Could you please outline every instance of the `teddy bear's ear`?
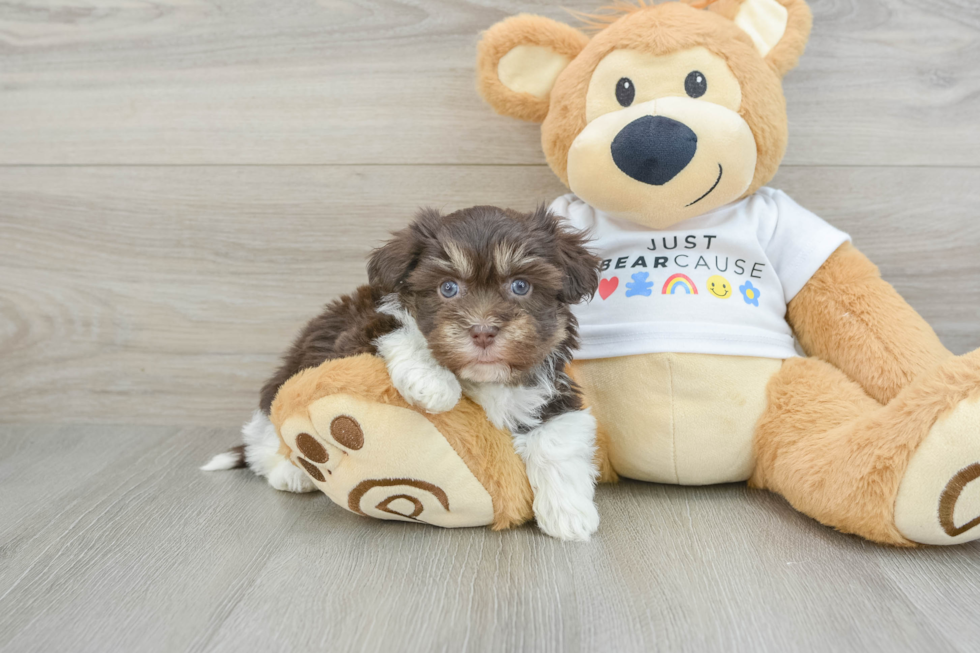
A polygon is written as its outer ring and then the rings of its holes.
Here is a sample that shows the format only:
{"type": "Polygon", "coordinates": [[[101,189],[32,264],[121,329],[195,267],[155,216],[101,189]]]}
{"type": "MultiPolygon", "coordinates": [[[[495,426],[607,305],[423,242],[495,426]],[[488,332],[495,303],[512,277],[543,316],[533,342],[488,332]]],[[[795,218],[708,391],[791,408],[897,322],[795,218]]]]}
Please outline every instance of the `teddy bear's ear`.
{"type": "Polygon", "coordinates": [[[795,67],[806,46],[812,24],[812,13],[804,0],[720,0],[707,7],[712,11],[725,15],[749,35],[762,57],[782,76],[795,67]]]}
{"type": "Polygon", "coordinates": [[[570,26],[544,17],[529,15],[518,15],[497,23],[484,34],[479,44],[477,62],[478,88],[484,99],[500,114],[533,122],[542,122],[548,113],[550,92],[558,76],[588,43],[588,37],[570,26]]]}

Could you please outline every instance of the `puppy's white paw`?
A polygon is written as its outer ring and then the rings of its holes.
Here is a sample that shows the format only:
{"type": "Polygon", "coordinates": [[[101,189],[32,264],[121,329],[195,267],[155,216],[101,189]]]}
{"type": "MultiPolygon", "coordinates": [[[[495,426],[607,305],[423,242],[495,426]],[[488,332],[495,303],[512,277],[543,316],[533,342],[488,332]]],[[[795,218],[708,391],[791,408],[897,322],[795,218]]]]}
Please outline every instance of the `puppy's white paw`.
{"type": "Polygon", "coordinates": [[[455,376],[447,370],[439,368],[426,371],[412,370],[398,376],[392,375],[392,381],[394,386],[408,403],[422,408],[430,413],[441,413],[451,410],[460,400],[462,393],[461,385],[455,376]]]}
{"type": "Polygon", "coordinates": [[[463,389],[455,375],[436,361],[428,347],[428,343],[414,320],[400,305],[396,296],[387,297],[378,308],[379,312],[395,316],[401,323],[402,327],[378,338],[375,342],[379,355],[385,360],[393,385],[407,402],[431,413],[447,412],[454,407],[461,397],[463,389]]]}
{"type": "Polygon", "coordinates": [[[587,410],[566,413],[552,418],[529,433],[513,435],[515,449],[525,462],[529,481],[534,492],[533,508],[539,527],[547,534],[564,540],[585,541],[598,529],[599,515],[593,499],[598,471],[594,461],[596,421],[587,410]]]}
{"type": "Polygon", "coordinates": [[[536,489],[533,508],[539,528],[548,535],[567,541],[587,542],[592,534],[598,529],[600,517],[593,500],[592,492],[577,492],[548,487],[536,489]]]}
{"type": "Polygon", "coordinates": [[[313,482],[303,471],[296,467],[286,459],[282,458],[272,469],[268,474],[267,479],[270,486],[277,490],[296,493],[304,493],[311,492],[317,489],[313,482]]]}
{"type": "Polygon", "coordinates": [[[312,481],[288,460],[278,453],[280,444],[279,438],[275,428],[266,415],[260,411],[255,411],[251,420],[243,426],[242,432],[245,445],[244,455],[248,467],[257,475],[266,477],[269,485],[278,490],[299,493],[310,492],[316,489],[312,481]]]}

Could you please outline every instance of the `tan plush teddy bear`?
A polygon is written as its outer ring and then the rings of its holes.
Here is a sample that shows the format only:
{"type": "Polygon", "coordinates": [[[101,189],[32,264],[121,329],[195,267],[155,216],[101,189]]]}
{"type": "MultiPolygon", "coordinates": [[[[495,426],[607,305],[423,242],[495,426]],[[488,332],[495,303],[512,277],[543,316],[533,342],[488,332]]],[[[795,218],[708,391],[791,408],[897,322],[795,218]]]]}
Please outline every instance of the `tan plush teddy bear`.
{"type": "MultiPolygon", "coordinates": [[[[479,46],[478,81],[481,94],[501,114],[542,123],[542,145],[550,166],[573,193],[555,200],[551,209],[594,237],[593,248],[604,260],[599,294],[577,310],[583,344],[572,370],[600,424],[599,459],[604,481],[622,477],[689,485],[742,481],[783,494],[795,508],[834,528],[890,545],[953,544],[980,538],[980,456],[980,351],[956,358],[842,233],[766,184],[772,179],[786,150],[787,120],[781,80],[803,52],[812,20],[804,0],[721,0],[634,5],[595,19],[593,36],[543,17],[520,15],[488,29],[479,46]]],[[[326,445],[346,471],[312,472],[318,486],[342,506],[363,514],[449,526],[486,524],[505,529],[530,517],[531,490],[505,435],[488,424],[480,409],[465,399],[445,415],[426,415],[400,400],[377,359],[364,357],[325,364],[296,376],[283,387],[272,411],[284,454],[303,466],[326,445]],[[385,443],[400,443],[397,455],[385,443]]]]}

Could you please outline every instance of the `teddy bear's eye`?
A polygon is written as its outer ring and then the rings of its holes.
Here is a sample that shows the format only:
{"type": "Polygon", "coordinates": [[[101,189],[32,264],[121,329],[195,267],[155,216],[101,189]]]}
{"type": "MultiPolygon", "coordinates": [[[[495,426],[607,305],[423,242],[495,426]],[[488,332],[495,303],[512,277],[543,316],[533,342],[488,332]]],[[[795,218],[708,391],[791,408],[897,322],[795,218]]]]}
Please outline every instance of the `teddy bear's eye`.
{"type": "Polygon", "coordinates": [[[626,107],[630,106],[633,102],[635,97],[635,87],[632,81],[628,78],[624,77],[619,80],[616,87],[616,97],[621,106],[626,107]]]}
{"type": "Polygon", "coordinates": [[[704,75],[699,71],[693,71],[686,77],[685,84],[685,92],[692,98],[699,98],[705,94],[707,90],[707,81],[704,75]]]}

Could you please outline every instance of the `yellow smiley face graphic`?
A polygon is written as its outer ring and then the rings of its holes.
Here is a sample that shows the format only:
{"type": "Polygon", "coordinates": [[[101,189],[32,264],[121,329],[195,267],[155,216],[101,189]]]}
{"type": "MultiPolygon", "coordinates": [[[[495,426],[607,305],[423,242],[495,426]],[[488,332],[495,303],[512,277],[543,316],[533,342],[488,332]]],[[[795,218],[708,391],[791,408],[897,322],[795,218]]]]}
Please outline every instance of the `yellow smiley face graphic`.
{"type": "Polygon", "coordinates": [[[729,298],[732,294],[732,287],[728,281],[723,277],[719,275],[716,275],[709,278],[707,282],[707,286],[709,293],[718,298],[729,298]]]}

